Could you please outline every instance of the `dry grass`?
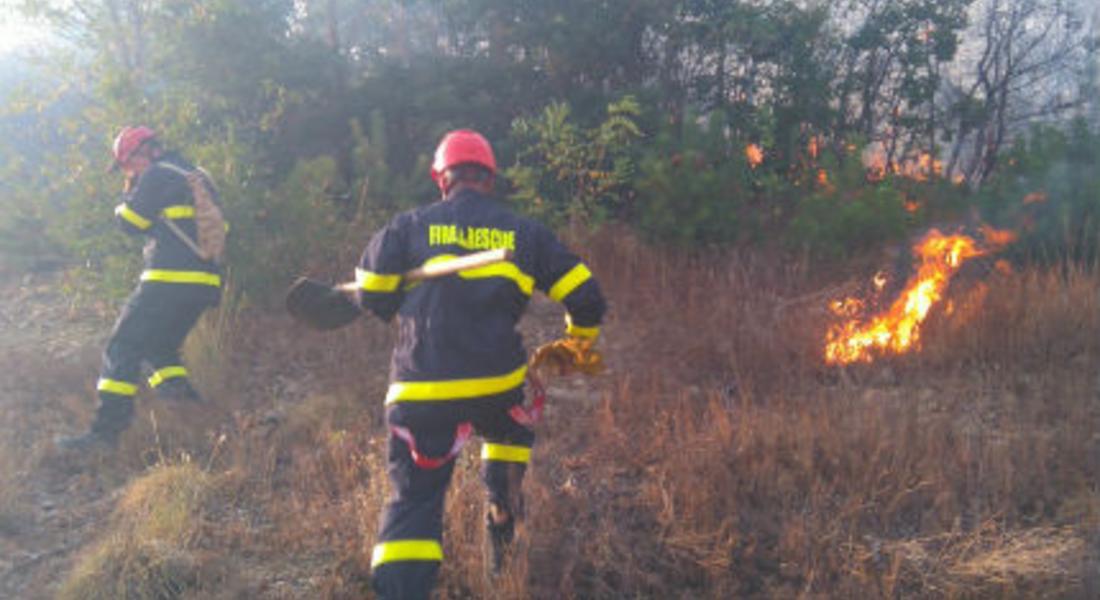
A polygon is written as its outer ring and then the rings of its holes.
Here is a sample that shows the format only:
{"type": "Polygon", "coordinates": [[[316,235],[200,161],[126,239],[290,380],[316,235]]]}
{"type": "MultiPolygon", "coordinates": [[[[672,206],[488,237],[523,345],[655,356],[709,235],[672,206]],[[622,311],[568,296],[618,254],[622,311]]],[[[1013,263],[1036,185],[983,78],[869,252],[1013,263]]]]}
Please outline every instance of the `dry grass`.
{"type": "MultiPolygon", "coordinates": [[[[461,457],[447,504],[446,555],[438,596],[448,598],[994,597],[1047,587],[1066,597],[1086,597],[1097,589],[1091,578],[1100,498],[1092,483],[1098,474],[1094,366],[1097,356],[1097,276],[1076,270],[1063,277],[1037,271],[994,277],[958,287],[952,314],[929,324],[923,353],[863,367],[829,370],[820,363],[827,299],[849,285],[828,285],[803,265],[777,265],[759,257],[672,256],[654,251],[621,236],[603,236],[585,242],[614,307],[602,341],[613,371],[592,385],[556,382],[526,488],[531,507],[519,560],[491,589],[482,577],[483,503],[474,450],[461,457]],[[901,550],[940,540],[933,569],[901,550]],[[1037,531],[1059,531],[1068,536],[1022,546],[1011,541],[1037,531]]],[[[304,336],[291,345],[272,338],[252,358],[258,365],[294,364],[298,400],[278,414],[279,424],[266,439],[263,493],[272,528],[255,542],[266,549],[314,556],[323,575],[314,593],[336,599],[361,595],[378,512],[386,490],[380,413],[389,331],[369,322],[320,339],[304,336]]],[[[286,383],[271,387],[271,395],[288,394],[286,383]]]]}
{"type": "MultiPolygon", "coordinates": [[[[482,577],[483,500],[475,445],[460,458],[448,500],[441,598],[906,598],[1095,597],[1100,590],[1097,572],[1100,523],[1100,409],[1095,366],[1100,356],[1100,275],[1079,269],[979,274],[952,287],[952,310],[928,323],[920,353],[842,369],[826,368],[821,361],[828,300],[856,284],[799,264],[746,255],[698,256],[655,251],[618,232],[579,241],[613,305],[601,344],[612,371],[596,380],[555,380],[525,487],[529,508],[516,562],[492,587],[482,577]]],[[[236,309],[189,340],[188,356],[205,390],[217,397],[217,416],[193,423],[159,407],[156,431],[143,419],[126,443],[159,457],[192,456],[192,465],[178,465],[211,490],[159,517],[148,512],[154,493],[127,492],[109,529],[130,532],[112,543],[105,532],[71,577],[92,570],[117,583],[145,577],[165,589],[200,590],[218,576],[240,598],[363,598],[379,510],[386,494],[382,403],[392,331],[370,320],[330,334],[309,333],[277,315],[236,309]],[[232,581],[208,565],[230,557],[246,577],[232,581]],[[134,545],[136,538],[171,539],[172,543],[134,545]]],[[[525,331],[529,345],[557,333],[561,320],[538,303],[525,331]]]]}
{"type": "Polygon", "coordinates": [[[130,483],[121,495],[106,531],[97,542],[83,552],[57,595],[63,600],[136,599],[169,599],[199,593],[219,569],[213,565],[220,561],[205,559],[197,550],[205,524],[203,508],[213,486],[212,477],[194,464],[182,463],[156,467],[130,483]]]}

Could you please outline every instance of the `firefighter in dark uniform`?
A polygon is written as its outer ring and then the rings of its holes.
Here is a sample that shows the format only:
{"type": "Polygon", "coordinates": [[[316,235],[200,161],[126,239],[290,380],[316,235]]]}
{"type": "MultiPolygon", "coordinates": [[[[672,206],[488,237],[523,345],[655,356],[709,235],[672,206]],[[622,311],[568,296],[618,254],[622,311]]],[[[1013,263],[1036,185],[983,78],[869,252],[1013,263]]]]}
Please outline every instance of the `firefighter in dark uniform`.
{"type": "Polygon", "coordinates": [[[124,231],[148,237],[144,252],[145,266],[138,285],[123,307],[104,352],[101,373],[96,385],[99,405],[90,429],[85,434],[59,440],[62,449],[109,449],[115,446],[120,435],[131,423],[143,361],[152,369],[146,381],[162,398],[192,402],[202,401],[188,379],[188,372],[180,357],[180,346],[204,310],[217,304],[220,298],[221,272],[215,263],[203,260],[164,223],[169,220],[193,241],[197,237],[191,189],[184,174],[195,168],[177,154],[162,149],[153,130],[139,126],[123,128],[114,141],[112,170],[121,170],[127,177],[123,201],[115,209],[115,214],[124,231]]]}
{"type": "Polygon", "coordinates": [[[356,271],[359,304],[384,320],[398,319],[398,337],[391,361],[391,381],[385,401],[389,428],[388,471],[392,486],[372,555],[372,585],[381,598],[428,598],[441,562],[444,499],[459,448],[472,431],[482,436],[482,478],[488,490],[487,532],[490,568],[497,573],[524,510],[519,487],[535,441],[533,431],[509,412],[523,403],[527,355],[515,327],[535,289],[566,305],[566,336],[586,339],[586,349],[596,339],[606,303],[589,269],[542,225],[517,215],[490,197],[497,167],[489,143],[477,132],[462,130],[446,134],[436,151],[431,173],[443,193],[443,200],[398,216],[372,238],[356,271]],[[403,286],[400,275],[415,267],[480,250],[506,248],[514,252],[512,260],[438,279],[403,286]]]}

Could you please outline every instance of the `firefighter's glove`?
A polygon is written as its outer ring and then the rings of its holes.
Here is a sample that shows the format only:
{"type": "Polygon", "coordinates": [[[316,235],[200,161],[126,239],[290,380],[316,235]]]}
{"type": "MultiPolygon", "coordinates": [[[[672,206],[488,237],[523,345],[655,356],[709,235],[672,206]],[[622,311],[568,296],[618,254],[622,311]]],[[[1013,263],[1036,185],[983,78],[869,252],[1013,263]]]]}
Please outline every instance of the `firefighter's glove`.
{"type": "Polygon", "coordinates": [[[531,360],[531,366],[536,369],[546,368],[560,375],[579,373],[587,375],[594,375],[602,373],[605,369],[601,354],[593,348],[595,339],[568,336],[561,339],[542,345],[535,350],[531,360]]]}

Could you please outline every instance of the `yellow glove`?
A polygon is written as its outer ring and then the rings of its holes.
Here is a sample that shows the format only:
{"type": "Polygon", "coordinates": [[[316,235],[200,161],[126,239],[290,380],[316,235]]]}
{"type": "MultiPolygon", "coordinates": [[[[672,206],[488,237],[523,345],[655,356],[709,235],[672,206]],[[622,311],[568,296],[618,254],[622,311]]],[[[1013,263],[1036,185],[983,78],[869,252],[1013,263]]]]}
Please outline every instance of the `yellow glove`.
{"type": "Polygon", "coordinates": [[[560,375],[570,374],[576,372],[588,375],[597,375],[605,370],[601,354],[593,348],[595,339],[569,336],[543,345],[537,348],[533,354],[530,363],[532,368],[536,369],[546,367],[560,375]]]}

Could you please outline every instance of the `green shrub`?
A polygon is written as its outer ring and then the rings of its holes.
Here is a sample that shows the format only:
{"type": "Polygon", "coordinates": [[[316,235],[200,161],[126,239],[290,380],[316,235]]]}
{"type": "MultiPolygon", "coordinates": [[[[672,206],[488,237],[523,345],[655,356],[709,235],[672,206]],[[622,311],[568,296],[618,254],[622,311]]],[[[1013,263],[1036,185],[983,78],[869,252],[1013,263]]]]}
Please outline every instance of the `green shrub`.
{"type": "Polygon", "coordinates": [[[1010,227],[1022,235],[1010,251],[1019,259],[1048,263],[1067,260],[1092,264],[1100,260],[1100,160],[1100,132],[1091,131],[1083,121],[1076,121],[1066,128],[1038,127],[1019,140],[1003,160],[992,178],[979,190],[974,200],[984,219],[1002,227],[1010,227]]]}
{"type": "Polygon", "coordinates": [[[538,118],[521,118],[514,121],[512,134],[518,147],[517,163],[504,172],[515,188],[510,198],[528,212],[555,226],[570,222],[599,223],[621,210],[626,192],[635,175],[634,144],[643,134],[635,121],[642,111],[636,100],[629,96],[608,106],[606,121],[595,127],[586,130],[571,120],[569,105],[556,102],[548,106],[538,118]]]}
{"type": "Polygon", "coordinates": [[[631,209],[632,222],[646,237],[657,242],[688,246],[695,244],[729,243],[737,240],[747,232],[749,224],[758,222],[756,216],[747,213],[747,208],[759,188],[760,178],[748,164],[744,151],[745,144],[730,135],[726,120],[719,113],[704,119],[685,118],[679,130],[665,129],[647,148],[646,156],[641,160],[636,186],[636,196],[631,209]]]}

